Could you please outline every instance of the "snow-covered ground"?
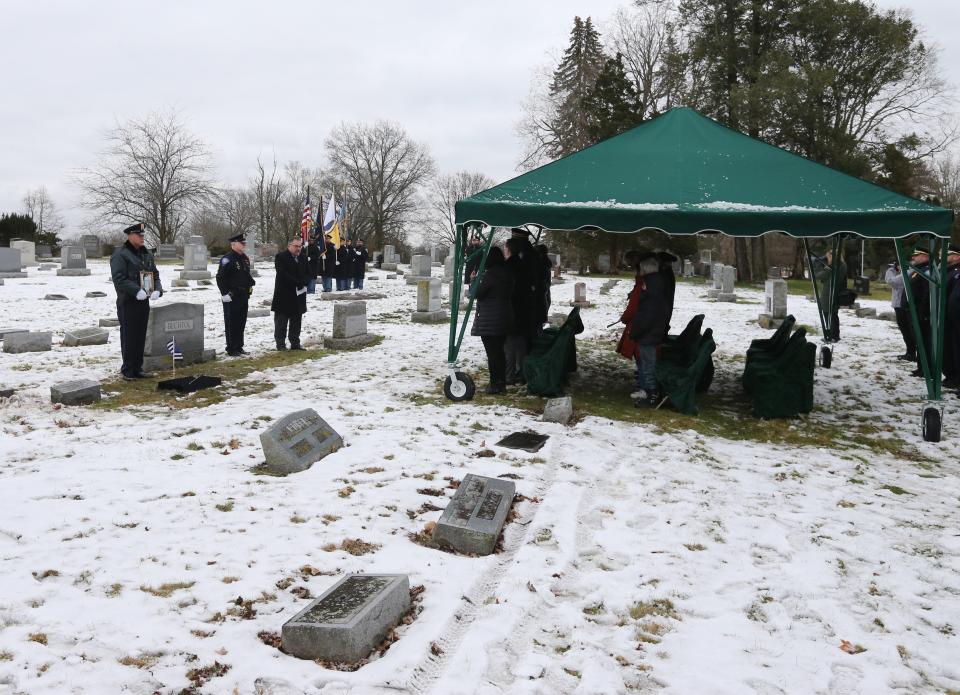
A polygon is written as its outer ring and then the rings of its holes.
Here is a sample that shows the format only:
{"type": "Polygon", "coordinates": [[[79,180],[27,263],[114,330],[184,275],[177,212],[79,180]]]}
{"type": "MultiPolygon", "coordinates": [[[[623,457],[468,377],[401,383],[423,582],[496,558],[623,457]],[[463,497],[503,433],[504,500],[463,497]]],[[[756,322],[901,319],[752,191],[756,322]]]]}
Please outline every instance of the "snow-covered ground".
{"type": "MultiPolygon", "coordinates": [[[[106,262],[92,261],[90,278],[60,278],[37,270],[0,288],[0,325],[54,331],[53,352],[0,356],[0,384],[18,388],[15,397],[0,403],[0,693],[177,693],[191,686],[188,671],[222,665],[196,692],[211,693],[862,693],[939,693],[960,691],[960,494],[956,404],[948,402],[943,443],[923,443],[918,432],[922,386],[894,356],[903,350],[893,323],[842,315],[843,339],[830,371],[817,370],[816,411],[804,420],[773,424],[774,434],[811,426],[848,433],[830,446],[797,444],[795,439],[707,436],[696,428],[582,417],[572,427],[542,423],[531,409],[488,397],[455,406],[439,397],[448,327],[409,323],[416,289],[398,280],[367,283],[389,297],[368,302],[369,329],[386,337],[379,345],[247,377],[270,381],[274,388],[203,408],[55,409],[49,402],[49,385],[75,377],[112,378],[119,367],[117,328],[105,347],[59,347],[65,329],[90,326],[116,312],[106,262]],[[354,672],[337,672],[284,655],[257,636],[274,631],[346,572],[409,573],[411,585],[424,585],[420,613],[385,654],[354,672]],[[419,509],[427,502],[442,507],[453,493],[447,482],[469,473],[512,477],[525,497],[497,555],[466,558],[426,548],[407,538],[441,513],[419,509]],[[256,475],[249,469],[262,461],[258,435],[269,420],[312,406],[344,436],[347,446],[301,473],[282,478],[256,475]],[[543,450],[532,455],[493,446],[503,435],[528,427],[551,436],[543,450]],[[335,547],[348,538],[378,545],[376,551],[357,557],[335,547]],[[870,445],[870,438],[905,440],[893,448],[870,445]],[[69,302],[41,301],[51,292],[67,294],[69,302]],[[107,298],[84,299],[89,290],[107,290],[107,298]]],[[[762,293],[738,289],[746,303],[722,305],[705,299],[703,285],[678,285],[675,326],[702,312],[717,341],[718,383],[733,384],[749,340],[769,334],[756,325],[762,293]]],[[[585,381],[597,346],[614,345],[617,330],[603,328],[618,317],[631,285],[626,281],[599,297],[600,278],[585,281],[596,307],[582,312],[587,329],[579,340],[595,349],[576,379],[585,381]]],[[[222,320],[217,291],[191,289],[162,299],[205,303],[207,344],[222,352],[222,320]]],[[[311,297],[303,338],[316,340],[331,329],[333,304],[311,297]]],[[[248,322],[247,348],[260,355],[272,346],[272,320],[259,317],[248,322]]],[[[462,355],[466,370],[477,375],[485,361],[478,339],[467,337],[462,355]]],[[[804,325],[817,325],[815,305],[792,295],[789,308],[804,325]]],[[[252,306],[271,295],[273,270],[263,267],[252,306]]],[[[573,281],[553,287],[555,311],[572,299],[573,281]]],[[[167,287],[174,272],[161,268],[167,287]]]]}

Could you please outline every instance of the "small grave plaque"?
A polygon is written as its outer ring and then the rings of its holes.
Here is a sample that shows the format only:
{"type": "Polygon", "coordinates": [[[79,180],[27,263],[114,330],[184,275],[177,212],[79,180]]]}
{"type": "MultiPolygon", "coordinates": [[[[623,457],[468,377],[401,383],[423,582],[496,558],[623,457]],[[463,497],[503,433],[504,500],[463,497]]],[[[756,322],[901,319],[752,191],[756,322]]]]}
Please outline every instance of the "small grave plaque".
{"type": "Polygon", "coordinates": [[[548,422],[555,422],[563,424],[567,424],[573,416],[573,412],[572,397],[568,396],[548,399],[544,407],[543,417],[543,421],[548,422]]]}
{"type": "Polygon", "coordinates": [[[524,432],[516,432],[509,435],[496,443],[496,446],[524,450],[532,453],[540,450],[549,437],[548,435],[543,435],[533,432],[528,431],[524,432]]]}
{"type": "Polygon", "coordinates": [[[65,405],[88,405],[101,400],[100,383],[87,379],[79,379],[50,386],[51,403],[59,403],[65,405]]]}
{"type": "Polygon", "coordinates": [[[109,332],[103,328],[96,327],[88,328],[72,329],[65,332],[62,344],[67,347],[97,345],[106,344],[109,339],[109,332]]]}
{"type": "Polygon", "coordinates": [[[299,658],[351,663],[355,663],[368,656],[410,608],[409,583],[407,575],[392,574],[380,575],[357,574],[345,577],[303,610],[283,625],[281,632],[283,651],[299,658]]]}
{"type": "Polygon", "coordinates": [[[287,415],[280,419],[260,435],[267,466],[273,472],[283,474],[298,472],[308,469],[316,462],[343,446],[342,437],[322,419],[317,412],[311,409],[305,409],[287,415]]]}
{"type": "Polygon", "coordinates": [[[468,474],[464,478],[438,522],[432,537],[441,545],[450,547],[457,552],[466,554],[487,555],[493,552],[513,500],[516,486],[511,481],[468,474]]]}

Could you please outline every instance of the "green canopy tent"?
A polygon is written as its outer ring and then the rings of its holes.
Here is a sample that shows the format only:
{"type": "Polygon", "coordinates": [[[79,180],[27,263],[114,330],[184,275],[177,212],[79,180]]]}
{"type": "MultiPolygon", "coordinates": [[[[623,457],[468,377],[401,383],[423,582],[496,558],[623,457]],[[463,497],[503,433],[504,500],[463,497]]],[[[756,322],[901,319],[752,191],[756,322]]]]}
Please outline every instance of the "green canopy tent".
{"type": "MultiPolygon", "coordinates": [[[[748,238],[778,231],[804,240],[813,269],[815,260],[808,239],[827,238],[833,246],[834,257],[839,259],[844,236],[894,239],[902,268],[909,268],[902,238],[922,233],[930,253],[930,267],[915,269],[931,286],[931,354],[920,347],[929,400],[940,401],[947,248],[954,212],[891,191],[837,171],[730,129],[688,108],[675,108],[626,132],[462,200],[456,204],[457,233],[448,358],[447,396],[457,401],[472,395],[472,384],[456,363],[473,302],[471,298],[462,317],[459,310],[467,232],[482,236],[480,270],[482,274],[495,227],[533,226],[558,231],[593,229],[625,234],[654,229],[676,236],[713,232],[748,238]]],[[[826,343],[832,342],[837,297],[830,266],[825,268],[828,277],[821,283],[811,274],[826,343]]],[[[941,410],[935,403],[924,409],[924,423],[938,439],[941,410]]],[[[914,298],[907,282],[907,294],[917,335],[920,329],[914,298]]],[[[829,365],[830,347],[821,348],[821,364],[829,365]]]]}

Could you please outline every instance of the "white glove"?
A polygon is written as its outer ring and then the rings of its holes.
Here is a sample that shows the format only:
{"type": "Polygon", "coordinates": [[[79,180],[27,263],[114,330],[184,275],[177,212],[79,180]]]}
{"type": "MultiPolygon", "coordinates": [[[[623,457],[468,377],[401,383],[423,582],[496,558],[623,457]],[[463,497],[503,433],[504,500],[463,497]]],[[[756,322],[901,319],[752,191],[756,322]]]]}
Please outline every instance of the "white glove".
{"type": "Polygon", "coordinates": [[[136,295],[136,299],[141,301],[147,299],[147,295],[145,291],[141,288],[136,295]]]}
{"type": "Polygon", "coordinates": [[[152,301],[158,300],[160,297],[160,293],[159,291],[156,291],[152,292],[149,298],[152,301]]]}
{"type": "Polygon", "coordinates": [[[229,294],[226,294],[222,295],[222,301],[223,303],[227,303],[232,302],[232,298],[229,294]]]}

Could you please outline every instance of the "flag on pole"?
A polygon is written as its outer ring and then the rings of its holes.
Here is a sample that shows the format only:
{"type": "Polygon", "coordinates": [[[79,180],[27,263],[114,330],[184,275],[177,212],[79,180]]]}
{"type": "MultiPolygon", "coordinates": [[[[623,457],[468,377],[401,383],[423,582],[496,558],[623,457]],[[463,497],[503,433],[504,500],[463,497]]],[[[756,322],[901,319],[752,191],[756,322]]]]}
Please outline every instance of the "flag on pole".
{"type": "Polygon", "coordinates": [[[172,337],[170,341],[167,343],[167,347],[168,351],[171,355],[173,360],[175,361],[183,359],[183,355],[181,350],[177,346],[175,341],[175,337],[172,337]]]}
{"type": "Polygon", "coordinates": [[[337,212],[335,200],[335,195],[331,195],[327,210],[324,217],[323,226],[323,234],[330,233],[332,242],[338,250],[341,246],[341,242],[339,222],[339,218],[337,212]]]}
{"type": "Polygon", "coordinates": [[[313,218],[312,207],[309,201],[309,196],[305,202],[301,223],[301,236],[304,246],[308,243],[310,231],[313,223],[313,218]]]}

